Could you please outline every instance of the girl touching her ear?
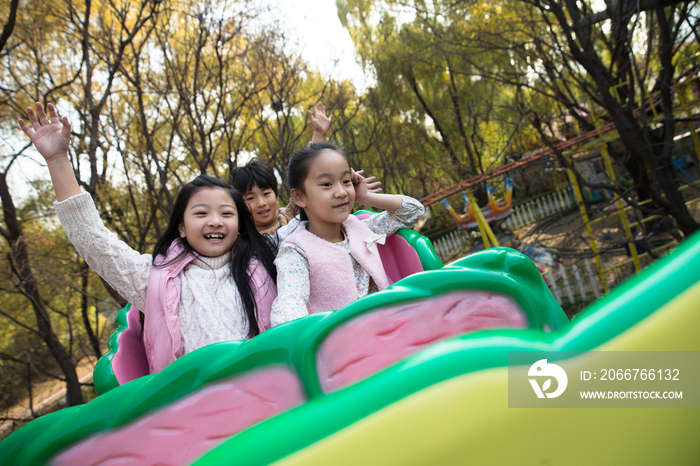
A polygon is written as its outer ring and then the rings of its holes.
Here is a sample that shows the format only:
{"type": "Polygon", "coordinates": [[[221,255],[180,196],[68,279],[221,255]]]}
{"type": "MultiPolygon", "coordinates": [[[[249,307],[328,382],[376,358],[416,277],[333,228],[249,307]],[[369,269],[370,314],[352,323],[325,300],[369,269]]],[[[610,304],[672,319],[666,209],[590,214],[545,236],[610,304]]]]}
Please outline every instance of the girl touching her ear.
{"type": "Polygon", "coordinates": [[[278,295],[271,310],[271,322],[273,326],[316,312],[341,308],[354,300],[391,285],[385,272],[376,243],[384,243],[386,236],[400,229],[409,227],[424,214],[425,210],[417,200],[406,196],[370,192],[366,180],[351,168],[346,154],[341,148],[329,143],[314,143],[294,154],[289,163],[288,180],[292,200],[301,210],[302,225],[286,238],[281,245],[275,261],[278,273],[278,295]],[[361,221],[351,214],[356,202],[386,211],[361,221]]]}

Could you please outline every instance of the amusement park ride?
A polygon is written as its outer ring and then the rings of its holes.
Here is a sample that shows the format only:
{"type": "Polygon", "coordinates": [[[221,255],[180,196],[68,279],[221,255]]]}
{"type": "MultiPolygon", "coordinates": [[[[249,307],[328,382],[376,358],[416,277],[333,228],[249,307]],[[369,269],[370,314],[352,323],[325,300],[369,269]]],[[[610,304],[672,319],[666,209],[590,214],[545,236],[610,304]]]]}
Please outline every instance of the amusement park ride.
{"type": "MultiPolygon", "coordinates": [[[[461,464],[578,465],[699,464],[697,439],[700,435],[699,409],[547,409],[526,409],[509,407],[509,355],[515,352],[562,352],[558,362],[573,378],[585,364],[604,363],[603,351],[700,351],[698,302],[700,298],[700,232],[687,239],[672,252],[585,309],[571,323],[557,303],[532,261],[516,250],[494,247],[443,266],[428,239],[411,230],[400,230],[380,250],[386,271],[395,283],[386,290],[371,294],[339,310],[316,313],[268,330],[250,340],[225,342],[203,347],[176,360],[159,373],[148,374],[138,320],[127,307],[119,313],[109,352],[97,363],[94,378],[99,397],[84,405],[67,408],[34,420],[0,443],[0,465],[208,465],[237,464],[254,465],[461,464]]],[[[488,224],[502,222],[512,209],[512,186],[509,182],[505,202],[497,203],[490,189],[488,205],[480,210],[472,198],[466,215],[453,214],[461,225],[480,228],[485,242],[499,245],[488,224]]],[[[552,154],[549,148],[530,156],[422,199],[425,206],[552,154]]],[[[593,134],[562,143],[561,150],[591,141],[593,134]]],[[[615,130],[608,124],[595,132],[598,139],[615,130]]]]}
{"type": "Polygon", "coordinates": [[[494,245],[498,246],[492,232],[489,233],[490,228],[498,226],[504,222],[513,212],[512,202],[513,180],[510,178],[506,178],[506,191],[505,200],[501,203],[495,201],[492,188],[487,184],[486,188],[488,199],[487,204],[484,208],[479,208],[474,199],[470,200],[465,191],[462,191],[464,203],[468,208],[466,214],[458,215],[454,209],[446,199],[442,199],[442,203],[455,220],[459,227],[466,230],[473,230],[478,228],[487,242],[490,239],[494,240],[494,245]],[[487,233],[485,237],[483,233],[487,233]]]}
{"type": "Polygon", "coordinates": [[[110,340],[110,349],[94,371],[99,397],[84,405],[67,408],[32,421],[0,443],[0,465],[207,465],[448,464],[630,464],[698,464],[699,409],[546,409],[524,409],[508,407],[509,357],[515,352],[562,352],[557,363],[573,377],[587,364],[605,365],[605,351],[700,351],[698,301],[700,297],[700,234],[687,239],[674,251],[584,310],[572,323],[564,315],[531,260],[511,249],[491,248],[440,268],[427,241],[409,230],[394,255],[417,254],[425,271],[409,274],[384,291],[367,296],[339,310],[318,313],[275,327],[248,341],[222,342],[188,353],[157,374],[119,373],[138,364],[138,325],[127,307],[117,318],[119,327],[110,340]]]}
{"type": "MultiPolygon", "coordinates": [[[[498,226],[513,212],[512,197],[512,180],[506,176],[513,171],[537,163],[559,154],[570,161],[576,155],[597,150],[601,154],[608,179],[613,183],[617,179],[606,145],[620,138],[614,123],[603,123],[600,118],[593,117],[595,129],[547,147],[540,148],[518,160],[503,165],[498,168],[460,182],[421,199],[421,203],[426,207],[441,201],[460,228],[467,230],[478,229],[485,248],[500,245],[491,228],[498,226]],[[474,200],[466,194],[477,186],[499,176],[505,177],[505,200],[499,204],[495,201],[491,187],[487,183],[488,199],[486,206],[479,208],[474,200]],[[450,205],[446,198],[460,192],[469,211],[460,215],[450,205]]],[[[568,178],[586,230],[590,249],[594,256],[599,278],[606,293],[610,290],[606,272],[632,263],[637,274],[642,270],[641,259],[651,254],[647,252],[638,252],[633,229],[640,224],[659,220],[660,215],[652,215],[633,223],[629,221],[628,214],[632,208],[619,197],[614,200],[611,213],[591,220],[586,209],[583,190],[571,169],[567,169],[568,178]],[[632,257],[608,267],[604,266],[592,227],[610,216],[619,216],[626,240],[626,246],[632,257]]],[[[674,86],[675,105],[673,109],[674,114],[692,121],[692,109],[700,105],[700,77],[696,70],[685,75],[674,86]]],[[[636,109],[635,113],[646,113],[649,126],[664,118],[657,108],[660,100],[659,95],[647,95],[648,106],[636,109]]],[[[700,162],[700,140],[695,125],[689,123],[688,128],[698,160],[700,162]]],[[[674,240],[651,251],[652,255],[678,245],[674,240]]],[[[683,190],[698,185],[700,181],[694,181],[678,189],[683,190]]],[[[687,202],[687,206],[700,201],[698,198],[687,202]]],[[[652,200],[639,202],[637,206],[643,206],[652,200]]],[[[508,246],[516,246],[511,242],[508,246]]]]}

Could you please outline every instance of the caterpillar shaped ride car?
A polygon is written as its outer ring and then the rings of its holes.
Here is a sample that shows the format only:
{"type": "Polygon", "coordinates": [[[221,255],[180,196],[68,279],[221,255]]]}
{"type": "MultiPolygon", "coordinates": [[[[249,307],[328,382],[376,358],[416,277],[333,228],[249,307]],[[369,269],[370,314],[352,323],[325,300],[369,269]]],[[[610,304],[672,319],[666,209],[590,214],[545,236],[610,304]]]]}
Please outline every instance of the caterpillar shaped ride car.
{"type": "MultiPolygon", "coordinates": [[[[386,263],[403,262],[393,273],[426,269],[397,280],[390,288],[361,299],[337,311],[314,314],[271,329],[250,340],[216,343],[185,355],[159,373],[132,378],[139,374],[120,373],[118,348],[126,345],[128,309],[119,314],[120,327],[94,376],[100,396],[85,405],[63,409],[33,421],[0,443],[0,464],[25,465],[222,465],[297,465],[516,464],[520,465],[657,464],[700,464],[700,412],[696,409],[531,409],[508,408],[508,353],[515,351],[700,351],[700,282],[700,235],[687,239],[673,252],[596,302],[569,323],[530,259],[511,249],[493,248],[441,267],[426,239],[409,230],[397,236],[407,244],[386,246],[396,257],[382,256],[386,263]]],[[[576,368],[576,355],[566,362],[576,368]]]]}

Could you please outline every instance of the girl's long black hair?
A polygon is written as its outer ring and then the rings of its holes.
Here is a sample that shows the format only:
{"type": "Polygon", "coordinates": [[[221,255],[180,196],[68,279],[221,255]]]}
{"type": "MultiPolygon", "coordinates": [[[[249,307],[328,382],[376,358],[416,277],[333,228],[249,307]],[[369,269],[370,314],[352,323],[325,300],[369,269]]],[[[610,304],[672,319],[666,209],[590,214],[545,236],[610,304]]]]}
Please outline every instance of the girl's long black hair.
{"type": "Polygon", "coordinates": [[[185,238],[180,238],[179,226],[184,222],[184,214],[190,199],[194,193],[203,188],[221,188],[227,191],[231,197],[237,210],[239,235],[232,248],[231,273],[243,302],[249,326],[248,337],[252,338],[261,332],[256,319],[257,311],[250,276],[248,269],[252,258],[257,258],[260,266],[264,267],[268,273],[271,280],[276,281],[277,274],[274,262],[276,252],[257,230],[251,215],[241,194],[233,187],[218,179],[203,174],[182,187],[175,201],[167,229],[157,242],[153,254],[155,268],[167,265],[164,261],[172,242],[180,240],[184,248],[183,252],[167,263],[177,262],[188,254],[196,254],[185,238]]]}

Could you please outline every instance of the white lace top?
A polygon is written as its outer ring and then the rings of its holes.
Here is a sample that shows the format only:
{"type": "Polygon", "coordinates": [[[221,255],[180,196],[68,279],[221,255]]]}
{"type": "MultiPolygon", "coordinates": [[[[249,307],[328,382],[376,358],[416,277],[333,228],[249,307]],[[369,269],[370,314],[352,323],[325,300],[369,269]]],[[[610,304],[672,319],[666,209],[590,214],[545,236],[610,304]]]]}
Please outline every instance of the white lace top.
{"type": "MultiPolygon", "coordinates": [[[[278,252],[275,262],[278,271],[277,284],[278,296],[272,305],[271,318],[271,325],[274,326],[308,315],[307,303],[310,295],[309,272],[309,263],[306,255],[300,247],[291,243],[283,243],[278,252]]],[[[373,232],[379,235],[392,234],[401,228],[409,228],[424,214],[425,209],[417,200],[407,196],[402,196],[402,206],[394,212],[383,212],[361,221],[373,232]]],[[[348,279],[354,279],[356,286],[358,299],[372,292],[377,291],[376,285],[370,289],[370,276],[354,258],[352,258],[354,277],[348,279]]],[[[342,243],[335,243],[349,252],[349,244],[346,236],[342,243]]],[[[304,228],[306,221],[299,226],[304,228]]]]}

